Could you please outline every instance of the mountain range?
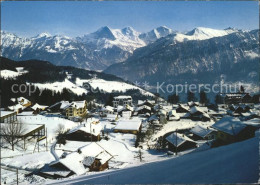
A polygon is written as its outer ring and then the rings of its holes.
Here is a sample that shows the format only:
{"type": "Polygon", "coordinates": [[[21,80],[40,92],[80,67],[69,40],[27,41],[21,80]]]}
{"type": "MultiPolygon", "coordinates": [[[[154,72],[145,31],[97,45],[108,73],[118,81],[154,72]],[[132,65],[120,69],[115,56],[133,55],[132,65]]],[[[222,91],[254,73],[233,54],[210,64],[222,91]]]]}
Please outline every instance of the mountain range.
{"type": "Polygon", "coordinates": [[[36,36],[28,38],[24,38],[5,31],[1,31],[2,56],[14,60],[25,60],[34,59],[50,61],[56,65],[64,65],[78,67],[91,70],[103,70],[112,64],[122,62],[132,55],[133,51],[138,48],[143,47],[156,40],[173,32],[172,30],[164,26],[163,27],[159,27],[147,33],[140,33],[129,27],[121,29],[112,29],[106,26],[99,29],[95,32],[78,37],[72,38],[66,36],[56,35],[53,36],[47,33],[42,33],[36,36]]]}
{"type": "Polygon", "coordinates": [[[112,74],[133,82],[137,81],[141,82],[146,81],[153,85],[157,82],[182,83],[187,82],[191,83],[206,82],[212,83],[221,81],[234,82],[241,81],[257,83],[259,78],[259,30],[240,30],[232,28],[221,30],[199,27],[184,33],[178,32],[164,26],[159,27],[146,33],[140,33],[129,27],[121,29],[112,29],[106,26],[92,33],[73,38],[57,35],[53,36],[47,33],[43,33],[31,38],[23,38],[11,33],[1,31],[2,41],[2,56],[18,61],[22,60],[35,59],[49,61],[55,65],[70,66],[99,71],[104,71],[105,73],[112,74]]]}
{"type": "Polygon", "coordinates": [[[230,28],[223,30],[215,30],[207,28],[197,28],[184,34],[178,33],[170,34],[155,41],[145,47],[139,48],[134,51],[133,55],[123,62],[118,64],[114,64],[108,67],[104,72],[118,76],[131,81],[146,81],[150,83],[156,84],[156,82],[185,83],[183,82],[195,83],[199,82],[210,83],[219,82],[223,80],[231,82],[237,81],[258,82],[259,62],[259,30],[244,31],[230,28]]]}

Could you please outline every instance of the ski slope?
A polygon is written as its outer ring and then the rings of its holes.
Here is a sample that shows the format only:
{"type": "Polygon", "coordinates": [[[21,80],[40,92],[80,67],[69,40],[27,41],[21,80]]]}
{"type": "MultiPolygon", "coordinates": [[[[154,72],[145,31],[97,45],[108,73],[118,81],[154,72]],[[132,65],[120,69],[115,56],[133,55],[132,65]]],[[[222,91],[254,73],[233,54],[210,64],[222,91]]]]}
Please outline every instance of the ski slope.
{"type": "Polygon", "coordinates": [[[258,162],[259,164],[259,137],[258,137],[241,142],[208,150],[207,151],[192,153],[178,157],[179,158],[170,159],[158,162],[148,163],[147,164],[135,167],[127,168],[121,170],[99,173],[94,175],[78,177],[73,179],[62,181],[50,181],[51,184],[107,184],[119,184],[132,183],[136,184],[143,183],[147,184],[162,183],[166,184],[187,183],[194,183],[198,184],[201,183],[205,184],[212,183],[254,183],[258,181],[259,169],[258,162]]]}

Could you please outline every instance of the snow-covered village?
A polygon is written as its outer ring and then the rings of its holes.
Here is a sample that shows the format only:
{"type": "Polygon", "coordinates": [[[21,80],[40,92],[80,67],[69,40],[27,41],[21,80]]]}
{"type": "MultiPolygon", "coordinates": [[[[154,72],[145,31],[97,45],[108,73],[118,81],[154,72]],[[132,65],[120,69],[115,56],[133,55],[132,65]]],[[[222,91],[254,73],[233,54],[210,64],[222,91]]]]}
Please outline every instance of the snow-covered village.
{"type": "Polygon", "coordinates": [[[103,1],[1,1],[1,26],[0,79],[1,83],[0,98],[0,184],[255,184],[260,183],[259,139],[260,135],[259,48],[259,5],[257,1],[186,2],[136,1],[131,2],[103,1]]]}
{"type": "MultiPolygon", "coordinates": [[[[179,158],[185,164],[185,159],[202,153],[197,162],[205,165],[204,170],[210,170],[213,165],[229,165],[227,164],[216,164],[224,160],[231,160],[235,163],[244,156],[249,167],[250,175],[245,178],[241,177],[242,182],[253,182],[255,176],[252,170],[257,170],[257,162],[258,142],[260,123],[260,104],[251,103],[252,97],[246,93],[239,92],[235,94],[226,94],[224,98],[227,103],[208,106],[199,102],[193,102],[172,104],[161,98],[154,97],[150,99],[133,101],[131,96],[121,95],[113,97],[111,105],[100,104],[93,101],[89,102],[85,100],[77,101],[63,100],[48,106],[39,104],[23,97],[12,98],[13,105],[1,109],[1,134],[2,138],[1,155],[1,183],[6,184],[19,182],[24,183],[62,183],[64,179],[71,179],[63,183],[77,182],[79,177],[87,177],[81,182],[88,183],[96,183],[91,177],[105,176],[105,180],[99,182],[106,183],[113,183],[126,182],[119,179],[109,179],[110,173],[120,170],[129,169],[133,167],[153,164],[158,161],[173,162],[179,158]],[[230,147],[236,147],[240,148],[250,144],[249,148],[235,153],[230,153],[230,147]],[[213,151],[217,152],[205,159],[203,153],[213,151]],[[211,160],[209,164],[203,160],[211,160]],[[221,150],[221,155],[217,153],[221,150]]],[[[232,180],[229,176],[231,172],[226,171],[224,177],[215,182],[223,183],[225,179],[232,180]]],[[[182,168],[182,164],[177,164],[171,168],[182,168]]],[[[141,183],[141,180],[133,179],[133,183],[141,183]]],[[[193,181],[183,181],[177,178],[177,183],[193,181]]],[[[171,183],[165,179],[162,183],[171,183]]],[[[241,182],[239,181],[227,181],[231,182],[241,182]]]]}

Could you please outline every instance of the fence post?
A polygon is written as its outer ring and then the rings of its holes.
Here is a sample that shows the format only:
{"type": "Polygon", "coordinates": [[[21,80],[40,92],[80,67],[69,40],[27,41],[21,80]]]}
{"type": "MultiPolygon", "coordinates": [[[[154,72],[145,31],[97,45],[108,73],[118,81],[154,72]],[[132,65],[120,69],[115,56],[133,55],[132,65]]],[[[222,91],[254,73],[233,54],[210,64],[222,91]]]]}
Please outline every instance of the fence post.
{"type": "Polygon", "coordinates": [[[18,183],[18,168],[16,169],[17,179],[17,185],[18,185],[19,181],[18,183]]]}

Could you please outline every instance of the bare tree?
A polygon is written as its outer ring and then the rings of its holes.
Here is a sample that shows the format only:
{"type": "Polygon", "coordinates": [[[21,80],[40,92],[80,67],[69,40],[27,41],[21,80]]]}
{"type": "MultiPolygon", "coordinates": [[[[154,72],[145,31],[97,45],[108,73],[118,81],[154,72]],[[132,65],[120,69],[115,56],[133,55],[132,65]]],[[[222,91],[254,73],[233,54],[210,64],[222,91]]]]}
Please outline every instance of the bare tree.
{"type": "Polygon", "coordinates": [[[12,123],[7,123],[2,125],[2,130],[1,134],[5,141],[11,145],[12,146],[12,150],[14,150],[14,146],[18,143],[22,135],[25,130],[25,125],[21,122],[10,122],[12,123]]]}
{"type": "Polygon", "coordinates": [[[148,147],[148,148],[150,151],[151,147],[149,143],[153,136],[152,130],[150,129],[148,129],[146,133],[146,143],[148,147]]]}
{"type": "Polygon", "coordinates": [[[65,126],[62,124],[58,124],[56,131],[57,136],[58,135],[66,133],[65,132],[65,126]]]}
{"type": "Polygon", "coordinates": [[[139,158],[140,162],[142,162],[144,157],[143,158],[143,153],[141,149],[139,147],[139,150],[136,156],[135,157],[135,158],[139,158]]]}
{"type": "Polygon", "coordinates": [[[58,144],[62,144],[65,145],[66,143],[66,135],[69,130],[65,130],[65,126],[62,124],[58,124],[56,131],[56,133],[57,137],[56,135],[57,142],[58,144]]]}

